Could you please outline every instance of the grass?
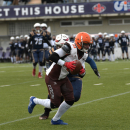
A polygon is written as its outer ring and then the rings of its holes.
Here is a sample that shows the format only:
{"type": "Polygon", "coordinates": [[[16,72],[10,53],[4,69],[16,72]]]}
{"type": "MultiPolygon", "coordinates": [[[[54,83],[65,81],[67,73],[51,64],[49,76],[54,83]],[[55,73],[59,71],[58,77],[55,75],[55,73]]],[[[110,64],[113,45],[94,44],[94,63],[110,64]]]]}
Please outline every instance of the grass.
{"type": "Polygon", "coordinates": [[[43,78],[44,79],[38,79],[37,74],[38,76],[38,66],[37,69],[37,73],[36,77],[32,77],[31,72],[32,74],[32,64],[18,64],[4,63],[0,63],[0,130],[52,130],[50,129],[57,130],[67,130],[65,129],[72,130],[130,130],[130,119],[129,121],[130,113],[130,105],[129,101],[130,97],[130,81],[130,61],[124,61],[121,60],[113,62],[96,62],[98,69],[100,73],[101,77],[99,80],[90,67],[87,63],[86,66],[86,75],[83,79],[83,85],[82,94],[80,100],[74,104],[72,108],[71,108],[63,115],[61,119],[62,119],[70,125],[66,126],[54,126],[50,124],[50,121],[56,112],[56,110],[53,110],[50,115],[49,119],[40,121],[38,118],[44,111],[44,106],[36,106],[32,114],[30,115],[27,110],[27,108],[29,101],[29,97],[32,95],[41,98],[47,98],[47,88],[44,80],[45,72],[43,78]],[[97,85],[93,85],[101,83],[103,84],[97,85]]]}

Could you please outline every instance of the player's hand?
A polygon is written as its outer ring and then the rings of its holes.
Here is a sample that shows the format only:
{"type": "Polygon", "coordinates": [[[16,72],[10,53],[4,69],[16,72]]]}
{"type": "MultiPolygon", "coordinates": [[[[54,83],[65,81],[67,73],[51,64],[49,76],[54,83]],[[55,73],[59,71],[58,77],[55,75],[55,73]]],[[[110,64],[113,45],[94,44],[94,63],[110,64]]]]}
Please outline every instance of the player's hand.
{"type": "Polygon", "coordinates": [[[77,67],[73,65],[77,62],[74,61],[70,61],[72,62],[65,62],[64,66],[65,66],[71,71],[72,71],[77,67]]]}
{"type": "Polygon", "coordinates": [[[82,66],[82,69],[81,69],[79,74],[82,76],[86,74],[84,73],[86,73],[84,68],[82,66]]]}
{"type": "Polygon", "coordinates": [[[97,69],[94,69],[95,74],[99,77],[97,78],[100,78],[100,75],[97,69]]]}
{"type": "Polygon", "coordinates": [[[84,68],[82,66],[82,69],[80,71],[79,76],[82,78],[85,76],[86,72],[84,68]]]}

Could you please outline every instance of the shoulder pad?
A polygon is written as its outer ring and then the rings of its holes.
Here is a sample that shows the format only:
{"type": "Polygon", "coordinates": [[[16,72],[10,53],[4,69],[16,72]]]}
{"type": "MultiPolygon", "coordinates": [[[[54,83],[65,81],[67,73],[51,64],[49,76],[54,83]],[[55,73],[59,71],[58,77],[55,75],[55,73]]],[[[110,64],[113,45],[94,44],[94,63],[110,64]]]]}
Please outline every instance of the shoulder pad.
{"type": "Polygon", "coordinates": [[[68,54],[69,54],[71,50],[71,46],[67,43],[65,43],[62,47],[63,50],[68,54]]]}

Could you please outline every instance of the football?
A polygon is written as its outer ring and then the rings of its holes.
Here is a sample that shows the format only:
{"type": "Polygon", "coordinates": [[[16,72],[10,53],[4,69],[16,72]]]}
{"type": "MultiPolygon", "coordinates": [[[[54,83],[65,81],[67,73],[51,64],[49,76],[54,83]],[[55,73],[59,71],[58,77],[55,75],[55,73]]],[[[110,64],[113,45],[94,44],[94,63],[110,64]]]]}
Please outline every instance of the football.
{"type": "Polygon", "coordinates": [[[80,61],[76,60],[75,62],[77,63],[73,64],[77,67],[72,71],[69,72],[73,75],[79,74],[80,70],[81,70],[82,66],[80,61]]]}

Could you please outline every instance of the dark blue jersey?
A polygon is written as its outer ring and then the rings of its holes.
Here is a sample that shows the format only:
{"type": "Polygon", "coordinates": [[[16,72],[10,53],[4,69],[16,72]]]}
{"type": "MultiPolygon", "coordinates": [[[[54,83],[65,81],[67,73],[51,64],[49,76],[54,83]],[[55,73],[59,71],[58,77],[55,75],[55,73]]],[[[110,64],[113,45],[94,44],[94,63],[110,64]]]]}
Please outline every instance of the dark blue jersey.
{"type": "Polygon", "coordinates": [[[99,45],[99,46],[101,49],[104,45],[104,39],[100,37],[96,40],[99,45]]]}
{"type": "Polygon", "coordinates": [[[21,43],[19,41],[14,43],[14,48],[16,49],[20,49],[21,47],[21,43]]]}
{"type": "Polygon", "coordinates": [[[38,34],[34,33],[36,32],[31,32],[29,36],[30,36],[30,41],[32,41],[32,49],[42,49],[43,47],[44,37],[42,33],[38,34]]]}
{"type": "Polygon", "coordinates": [[[107,38],[104,43],[104,47],[106,48],[110,48],[109,40],[107,38]]]}
{"type": "Polygon", "coordinates": [[[123,37],[123,35],[118,38],[118,42],[121,43],[121,46],[127,46],[127,40],[129,40],[128,36],[124,35],[123,37]]]}
{"type": "Polygon", "coordinates": [[[10,49],[12,51],[14,51],[15,47],[14,48],[14,43],[12,42],[13,43],[9,43],[10,49]]]}

